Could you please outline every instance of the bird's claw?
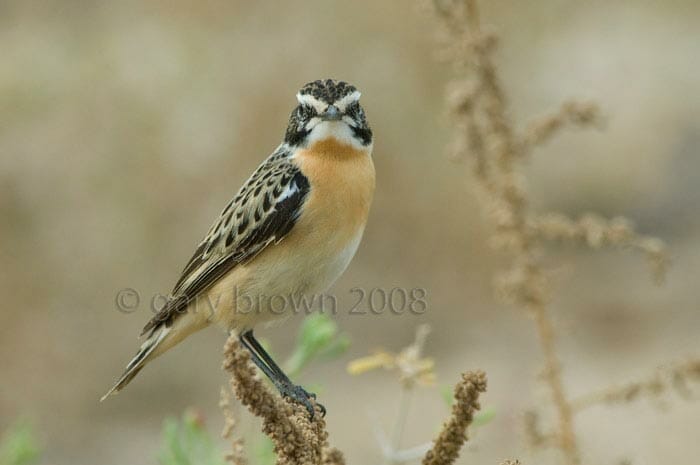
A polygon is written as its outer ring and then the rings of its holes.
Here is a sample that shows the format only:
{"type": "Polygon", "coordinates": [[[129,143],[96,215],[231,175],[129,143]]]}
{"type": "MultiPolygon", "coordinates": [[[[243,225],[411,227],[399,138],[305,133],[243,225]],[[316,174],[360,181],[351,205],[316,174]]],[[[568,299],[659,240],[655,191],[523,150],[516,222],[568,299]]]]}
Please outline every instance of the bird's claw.
{"type": "Polygon", "coordinates": [[[306,408],[310,415],[310,419],[313,421],[315,414],[314,404],[319,407],[322,417],[325,417],[326,411],[325,407],[321,404],[315,402],[316,398],[316,394],[307,392],[302,386],[296,385],[289,385],[281,387],[280,391],[283,397],[287,397],[301,404],[306,408]],[[309,400],[314,399],[314,403],[309,400]]]}

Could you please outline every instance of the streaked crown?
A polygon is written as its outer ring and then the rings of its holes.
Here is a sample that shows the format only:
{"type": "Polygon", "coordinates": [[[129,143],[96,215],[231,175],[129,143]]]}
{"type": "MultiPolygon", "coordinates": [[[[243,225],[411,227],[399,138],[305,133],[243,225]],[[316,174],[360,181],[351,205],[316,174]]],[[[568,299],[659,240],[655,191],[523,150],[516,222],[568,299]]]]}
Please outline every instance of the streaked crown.
{"type": "Polygon", "coordinates": [[[343,81],[328,79],[310,82],[303,86],[297,94],[298,105],[291,115],[284,141],[291,146],[305,146],[311,141],[331,136],[353,145],[366,146],[372,144],[372,132],[366,120],[364,112],[359,103],[360,93],[355,86],[343,81]]]}
{"type": "Polygon", "coordinates": [[[358,92],[357,98],[359,99],[359,91],[354,86],[343,81],[339,81],[330,79],[319,80],[308,83],[302,87],[298,93],[298,100],[303,100],[305,96],[309,96],[318,101],[322,101],[328,103],[334,103],[356,92],[358,92]]]}

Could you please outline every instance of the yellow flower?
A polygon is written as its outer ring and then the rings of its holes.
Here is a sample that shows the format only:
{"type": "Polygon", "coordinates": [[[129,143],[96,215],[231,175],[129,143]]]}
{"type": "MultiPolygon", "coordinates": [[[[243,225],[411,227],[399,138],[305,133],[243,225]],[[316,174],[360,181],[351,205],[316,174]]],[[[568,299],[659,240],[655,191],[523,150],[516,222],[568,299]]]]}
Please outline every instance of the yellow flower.
{"type": "Polygon", "coordinates": [[[389,371],[397,371],[401,382],[406,386],[411,386],[415,383],[428,386],[435,383],[436,376],[434,370],[434,359],[421,357],[422,350],[429,328],[424,324],[417,329],[415,341],[410,345],[397,354],[392,353],[379,349],[374,354],[351,361],[346,368],[351,375],[358,375],[376,369],[382,368],[389,371]]]}
{"type": "Polygon", "coordinates": [[[379,368],[391,369],[394,364],[394,356],[381,350],[372,355],[353,360],[348,364],[347,369],[348,372],[353,375],[358,375],[379,368]]]}

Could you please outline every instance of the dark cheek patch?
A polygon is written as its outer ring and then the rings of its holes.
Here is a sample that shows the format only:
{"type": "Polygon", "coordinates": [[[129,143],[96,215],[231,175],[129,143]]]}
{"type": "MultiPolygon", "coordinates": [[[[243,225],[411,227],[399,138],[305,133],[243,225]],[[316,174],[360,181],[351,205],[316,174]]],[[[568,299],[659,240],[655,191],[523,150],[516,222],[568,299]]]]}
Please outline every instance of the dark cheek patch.
{"type": "Polygon", "coordinates": [[[303,141],[308,135],[310,131],[296,131],[292,132],[288,131],[285,140],[290,146],[300,145],[303,141]]]}
{"type": "Polygon", "coordinates": [[[372,132],[370,128],[366,126],[362,127],[351,127],[353,132],[354,136],[361,140],[362,144],[366,146],[372,141],[372,132]]]}

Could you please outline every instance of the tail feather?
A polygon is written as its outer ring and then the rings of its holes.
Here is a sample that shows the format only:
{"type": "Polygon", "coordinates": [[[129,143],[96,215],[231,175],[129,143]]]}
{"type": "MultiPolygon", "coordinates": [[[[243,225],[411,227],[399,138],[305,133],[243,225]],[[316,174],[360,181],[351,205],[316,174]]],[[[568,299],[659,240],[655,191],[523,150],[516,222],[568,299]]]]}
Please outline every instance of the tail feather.
{"type": "Polygon", "coordinates": [[[115,384],[99,401],[103,401],[108,397],[117,393],[127,385],[140,371],[151,358],[157,354],[154,352],[172,329],[164,326],[163,326],[158,330],[154,331],[150,337],[144,342],[135,356],[128,364],[124,372],[115,384]]]}

